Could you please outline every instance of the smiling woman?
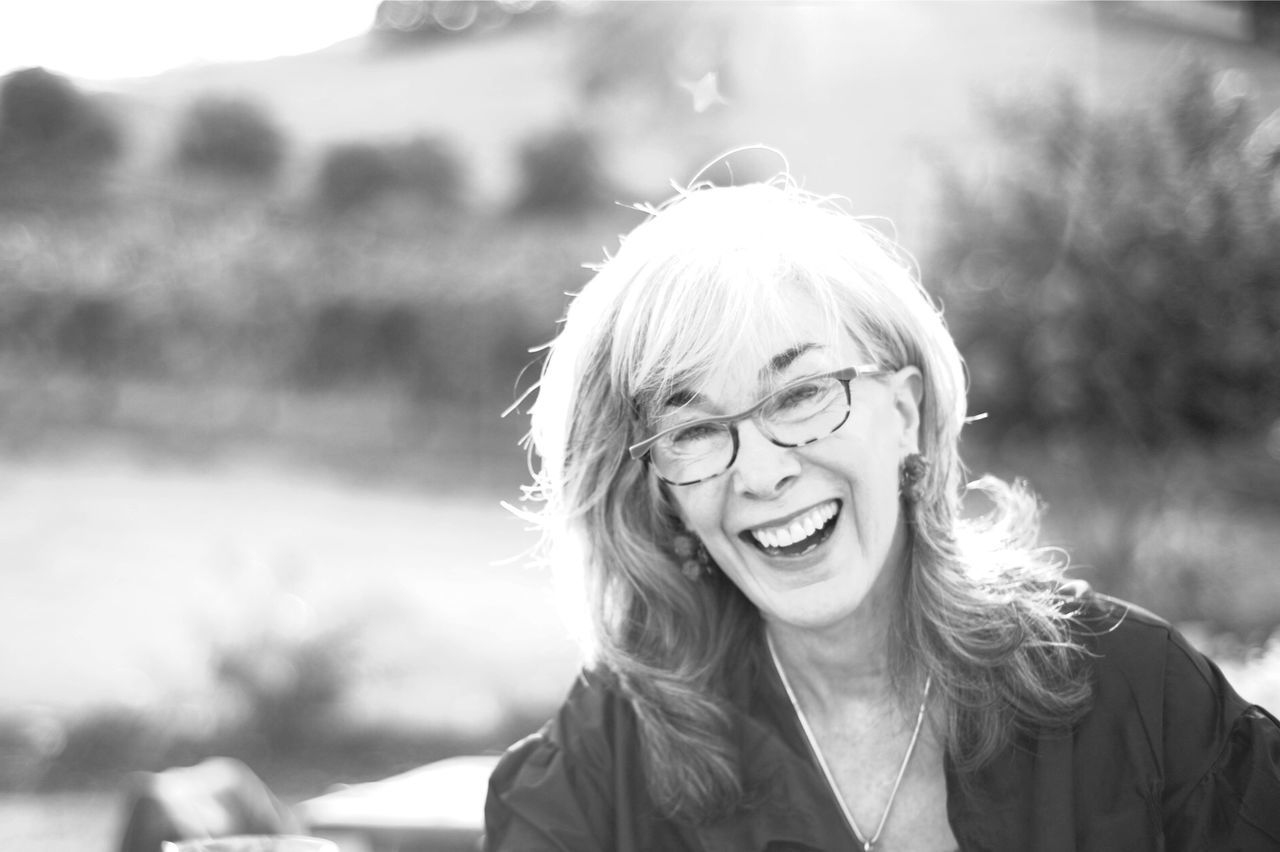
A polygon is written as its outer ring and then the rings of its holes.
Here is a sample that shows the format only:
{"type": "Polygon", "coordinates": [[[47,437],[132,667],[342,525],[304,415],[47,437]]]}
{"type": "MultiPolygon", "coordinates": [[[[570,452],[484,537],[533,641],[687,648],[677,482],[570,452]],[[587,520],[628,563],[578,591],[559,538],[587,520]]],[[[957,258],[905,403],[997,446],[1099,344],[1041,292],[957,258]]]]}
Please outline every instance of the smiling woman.
{"type": "Polygon", "coordinates": [[[966,486],[957,446],[966,411],[962,361],[935,307],[890,245],[833,201],[806,194],[785,178],[736,188],[694,187],[650,215],[575,299],[544,370],[531,421],[548,558],[558,569],[577,572],[589,621],[589,665],[554,721],[507,753],[492,778],[486,814],[488,848],[496,850],[763,850],[769,848],[919,850],[1198,849],[1223,839],[1246,848],[1274,848],[1280,826],[1266,800],[1279,782],[1280,732],[1269,715],[1243,702],[1214,668],[1163,621],[1064,580],[1062,564],[1035,544],[1036,503],[1029,493],[990,478],[966,486]],[[966,519],[959,510],[967,489],[985,492],[996,508],[982,520],[966,519]]]}

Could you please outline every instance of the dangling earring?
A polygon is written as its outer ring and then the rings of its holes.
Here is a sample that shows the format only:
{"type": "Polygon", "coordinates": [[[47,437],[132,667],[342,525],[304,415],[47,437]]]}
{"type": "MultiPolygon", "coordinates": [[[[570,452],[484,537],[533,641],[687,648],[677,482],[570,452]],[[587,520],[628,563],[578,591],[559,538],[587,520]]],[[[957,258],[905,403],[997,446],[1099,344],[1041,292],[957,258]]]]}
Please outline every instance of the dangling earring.
{"type": "Polygon", "coordinates": [[[680,561],[682,573],[690,580],[696,581],[704,574],[711,574],[713,565],[710,556],[700,539],[690,533],[676,533],[673,539],[673,550],[680,561]]]}
{"type": "Polygon", "coordinates": [[[918,453],[912,453],[904,458],[900,465],[899,487],[902,498],[911,504],[916,502],[922,497],[922,482],[929,468],[929,459],[918,453]]]}

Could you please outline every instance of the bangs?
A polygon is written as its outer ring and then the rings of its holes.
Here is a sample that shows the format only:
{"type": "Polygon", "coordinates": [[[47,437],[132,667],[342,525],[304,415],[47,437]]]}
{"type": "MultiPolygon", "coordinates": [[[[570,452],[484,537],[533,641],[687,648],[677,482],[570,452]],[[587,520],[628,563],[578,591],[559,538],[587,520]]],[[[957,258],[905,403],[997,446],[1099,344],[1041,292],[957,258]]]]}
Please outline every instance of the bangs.
{"type": "Polygon", "coordinates": [[[834,289],[826,278],[773,250],[742,249],[726,256],[681,257],[645,273],[650,285],[633,291],[635,296],[619,316],[613,363],[614,379],[644,422],[651,423],[659,409],[678,392],[705,386],[714,380],[753,380],[759,370],[779,354],[775,347],[780,339],[834,346],[844,328],[834,289]],[[820,327],[796,322],[798,302],[815,306],[822,319],[820,327]]]}

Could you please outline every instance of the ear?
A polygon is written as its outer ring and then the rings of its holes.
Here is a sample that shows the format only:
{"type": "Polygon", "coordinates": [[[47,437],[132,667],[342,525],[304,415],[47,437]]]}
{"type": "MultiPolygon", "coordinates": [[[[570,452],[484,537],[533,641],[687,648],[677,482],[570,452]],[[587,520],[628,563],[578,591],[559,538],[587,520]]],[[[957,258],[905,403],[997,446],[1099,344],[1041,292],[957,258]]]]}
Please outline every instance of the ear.
{"type": "Polygon", "coordinates": [[[904,456],[919,452],[920,444],[920,434],[921,408],[924,390],[922,373],[916,366],[907,366],[895,372],[889,380],[894,410],[898,414],[901,428],[900,443],[904,456]]]}

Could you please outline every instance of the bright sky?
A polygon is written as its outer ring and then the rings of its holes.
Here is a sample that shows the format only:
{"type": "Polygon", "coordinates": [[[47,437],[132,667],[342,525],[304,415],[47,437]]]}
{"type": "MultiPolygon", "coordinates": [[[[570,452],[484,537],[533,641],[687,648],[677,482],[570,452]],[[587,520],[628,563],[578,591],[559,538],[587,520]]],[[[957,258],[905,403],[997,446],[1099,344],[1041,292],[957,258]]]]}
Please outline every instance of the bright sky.
{"type": "Polygon", "coordinates": [[[142,0],[5,0],[0,7],[0,73],[35,65],[75,77],[97,80],[147,76],[190,63],[251,60],[313,51],[367,31],[378,5],[375,0],[142,0]]]}

